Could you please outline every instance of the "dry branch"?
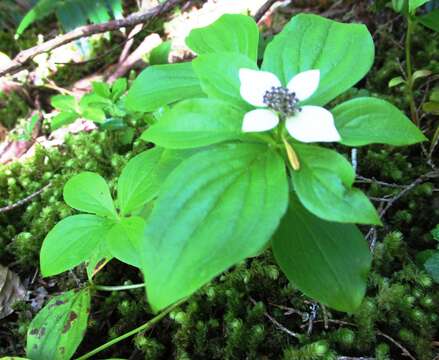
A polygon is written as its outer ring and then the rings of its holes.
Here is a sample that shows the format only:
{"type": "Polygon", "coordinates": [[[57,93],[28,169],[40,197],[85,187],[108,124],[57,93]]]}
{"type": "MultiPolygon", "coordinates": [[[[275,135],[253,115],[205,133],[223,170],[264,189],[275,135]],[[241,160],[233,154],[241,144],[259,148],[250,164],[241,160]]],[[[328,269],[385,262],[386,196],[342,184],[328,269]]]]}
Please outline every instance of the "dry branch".
{"type": "Polygon", "coordinates": [[[7,66],[0,70],[0,77],[20,71],[37,55],[48,52],[54,49],[83,37],[88,37],[95,34],[104,33],[108,31],[114,31],[126,27],[131,27],[148,21],[155,17],[171,10],[178,5],[184,3],[184,0],[169,0],[162,4],[143,12],[135,13],[123,19],[113,20],[105,23],[88,25],[79,27],[72,31],[54,38],[41,44],[25,50],[21,51],[7,66]]]}

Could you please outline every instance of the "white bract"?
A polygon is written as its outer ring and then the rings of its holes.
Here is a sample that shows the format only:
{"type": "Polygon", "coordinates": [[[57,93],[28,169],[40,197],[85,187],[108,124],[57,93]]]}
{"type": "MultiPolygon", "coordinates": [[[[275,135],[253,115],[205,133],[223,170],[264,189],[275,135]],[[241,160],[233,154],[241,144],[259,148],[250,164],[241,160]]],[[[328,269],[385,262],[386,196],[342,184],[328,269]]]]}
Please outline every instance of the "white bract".
{"type": "Polygon", "coordinates": [[[240,93],[243,99],[250,104],[258,108],[245,114],[242,127],[243,132],[259,132],[271,130],[279,124],[280,116],[285,119],[285,126],[289,134],[294,138],[302,142],[327,142],[340,141],[341,138],[335,126],[332,114],[322,107],[309,105],[300,106],[301,102],[311,97],[318,88],[320,80],[320,70],[308,70],[295,75],[284,88],[277,76],[269,72],[243,68],[238,72],[241,84],[240,93]]]}

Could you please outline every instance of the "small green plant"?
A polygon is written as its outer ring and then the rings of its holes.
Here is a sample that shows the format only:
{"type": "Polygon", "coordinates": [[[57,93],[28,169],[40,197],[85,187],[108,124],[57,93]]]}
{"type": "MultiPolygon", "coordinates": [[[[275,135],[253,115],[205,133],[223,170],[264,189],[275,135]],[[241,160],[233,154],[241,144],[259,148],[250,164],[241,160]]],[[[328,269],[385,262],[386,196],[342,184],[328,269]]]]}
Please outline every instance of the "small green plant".
{"type": "Polygon", "coordinates": [[[21,21],[15,33],[19,36],[33,23],[55,13],[65,31],[69,31],[79,26],[87,24],[87,22],[91,22],[95,24],[105,22],[109,20],[113,17],[117,19],[123,17],[122,4],[120,0],[39,0],[26,14],[21,21]]]}
{"type": "Polygon", "coordinates": [[[404,76],[398,76],[389,80],[389,87],[393,87],[403,85],[408,96],[412,121],[419,125],[419,120],[416,108],[415,98],[414,96],[415,82],[419,79],[425,78],[431,76],[432,72],[426,69],[421,69],[414,71],[412,63],[412,38],[414,33],[415,25],[420,24],[433,30],[439,32],[439,9],[434,10],[423,16],[417,16],[416,13],[419,8],[431,0],[392,0],[392,4],[394,11],[401,13],[406,18],[407,26],[405,41],[405,72],[404,76]]]}
{"type": "MultiPolygon", "coordinates": [[[[424,135],[404,114],[389,102],[373,97],[355,98],[328,110],[328,104],[363,78],[373,64],[374,46],[371,35],[364,25],[338,23],[315,15],[296,15],[266,48],[261,68],[257,65],[259,32],[253,18],[240,15],[224,15],[212,25],[192,31],[186,42],[199,55],[193,62],[151,66],[137,78],[128,93],[125,104],[128,111],[155,114],[156,120],[142,135],[142,139],[155,144],[154,148],[138,155],[128,162],[117,183],[117,200],[113,200],[108,184],[98,174],[87,172],[76,175],[67,182],[64,189],[65,203],[85,213],[65,218],[48,233],[41,250],[40,258],[43,277],[56,275],[87,261],[91,288],[103,290],[110,288],[93,284],[92,277],[112,256],[143,271],[146,287],[148,300],[154,312],[163,311],[148,323],[79,358],[86,359],[118,341],[147,328],[213,278],[237,263],[270,247],[278,264],[292,282],[307,295],[336,310],[352,313],[358,309],[364,296],[371,257],[366,241],[355,224],[381,224],[378,213],[365,195],[354,186],[355,172],[345,157],[327,146],[312,144],[334,142],[347,146],[361,146],[371,144],[409,145],[424,141],[424,135]]],[[[68,356],[59,349],[56,359],[68,359],[77,347],[79,330],[56,337],[69,344],[68,356]]],[[[54,354],[55,343],[46,341],[46,332],[35,337],[29,335],[28,344],[40,349],[47,345],[54,354]]],[[[69,104],[60,106],[75,115],[85,111],[70,98],[61,98],[69,104]]],[[[38,315],[29,329],[36,329],[38,315]]],[[[53,321],[49,311],[45,325],[53,321]]],[[[83,328],[79,319],[75,329],[83,328]]],[[[84,305],[74,313],[88,308],[84,305]]]]}
{"type": "Polygon", "coordinates": [[[431,0],[392,0],[392,6],[395,11],[404,14],[409,20],[420,24],[437,32],[439,32],[439,9],[433,9],[425,15],[416,16],[416,11],[422,6],[426,4],[431,2],[431,0]]]}
{"type": "Polygon", "coordinates": [[[29,141],[32,139],[34,131],[38,123],[40,116],[39,114],[34,114],[30,119],[26,119],[23,123],[23,124],[20,123],[17,127],[12,130],[9,135],[10,138],[16,141],[29,141]]]}
{"type": "Polygon", "coordinates": [[[125,109],[124,98],[127,88],[127,79],[121,78],[115,81],[112,85],[102,82],[94,82],[92,85],[92,92],[83,96],[79,102],[73,95],[57,95],[51,98],[51,105],[61,112],[51,119],[51,129],[54,130],[72,123],[78,119],[83,118],[94,122],[102,129],[123,129],[127,127],[126,119],[129,114],[125,109]]]}

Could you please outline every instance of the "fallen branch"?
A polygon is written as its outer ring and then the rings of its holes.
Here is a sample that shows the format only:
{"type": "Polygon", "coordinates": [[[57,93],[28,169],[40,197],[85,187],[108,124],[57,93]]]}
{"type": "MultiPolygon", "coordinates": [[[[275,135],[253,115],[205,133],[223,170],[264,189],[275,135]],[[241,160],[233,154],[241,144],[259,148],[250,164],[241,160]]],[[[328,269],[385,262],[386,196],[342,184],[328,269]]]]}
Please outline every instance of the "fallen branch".
{"type": "MultiPolygon", "coordinates": [[[[402,351],[402,356],[408,357],[411,360],[416,360],[416,359],[403,345],[398,342],[393,338],[379,330],[377,330],[376,333],[379,336],[383,337],[389,341],[397,347],[402,351]]],[[[327,321],[330,323],[338,324],[339,325],[350,326],[358,328],[358,325],[353,323],[335,319],[328,319],[327,321]]],[[[316,323],[321,323],[324,321],[322,320],[317,320],[316,323]]]]}
{"type": "MultiPolygon", "coordinates": [[[[280,323],[269,314],[267,313],[269,312],[264,312],[264,316],[276,327],[280,330],[288,334],[289,335],[298,339],[300,338],[300,335],[290,330],[280,323]]],[[[250,297],[250,301],[254,304],[252,305],[257,305],[257,304],[256,300],[250,297]]]]}
{"type": "Polygon", "coordinates": [[[420,176],[414,181],[410,184],[406,186],[396,195],[388,201],[386,206],[380,211],[380,216],[383,217],[388,210],[393,206],[395,202],[419,185],[428,180],[434,178],[439,177],[439,173],[438,171],[434,171],[429,173],[420,176]]]}
{"type": "Polygon", "coordinates": [[[21,200],[13,204],[0,208],[0,213],[2,213],[10,211],[23,205],[29,202],[33,199],[39,195],[52,185],[49,183],[42,188],[32,194],[21,200]]]}
{"type": "Polygon", "coordinates": [[[271,10],[269,9],[279,0],[269,0],[264,3],[254,16],[254,19],[257,23],[263,18],[267,11],[271,10]]]}
{"type": "Polygon", "coordinates": [[[63,45],[67,44],[78,39],[96,34],[117,30],[121,28],[134,26],[138,24],[144,23],[153,18],[171,10],[176,6],[184,2],[183,0],[169,0],[162,4],[143,12],[135,13],[123,19],[112,20],[105,23],[88,25],[79,27],[72,31],[54,38],[41,44],[25,50],[21,51],[7,66],[0,70],[0,77],[4,76],[8,74],[13,74],[25,68],[30,61],[37,55],[48,52],[63,45]]]}

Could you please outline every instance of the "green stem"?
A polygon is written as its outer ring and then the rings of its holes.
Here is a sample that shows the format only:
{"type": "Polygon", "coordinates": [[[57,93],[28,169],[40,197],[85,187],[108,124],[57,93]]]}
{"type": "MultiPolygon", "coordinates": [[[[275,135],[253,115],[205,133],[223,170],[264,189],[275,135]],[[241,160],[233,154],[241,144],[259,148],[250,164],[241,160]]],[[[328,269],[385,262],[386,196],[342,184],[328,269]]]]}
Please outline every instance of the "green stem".
{"type": "Polygon", "coordinates": [[[140,288],[144,288],[145,286],[145,284],[143,283],[141,284],[137,284],[125,285],[115,286],[95,285],[94,284],[93,288],[100,291],[120,291],[134,289],[140,288]]]}
{"type": "Polygon", "coordinates": [[[411,54],[411,50],[412,36],[414,27],[414,23],[410,15],[407,18],[407,29],[405,43],[406,68],[407,76],[407,83],[406,87],[407,93],[409,100],[410,112],[412,121],[419,126],[419,122],[417,114],[415,101],[413,87],[414,83],[413,78],[413,70],[411,54]]]}
{"type": "Polygon", "coordinates": [[[123,340],[136,334],[142,331],[147,330],[157,323],[173,310],[186,301],[186,298],[181,300],[173,305],[169,307],[153,318],[147,322],[140,326],[112,340],[102,345],[80,357],[75,360],[83,360],[88,359],[100,352],[123,340]]]}

